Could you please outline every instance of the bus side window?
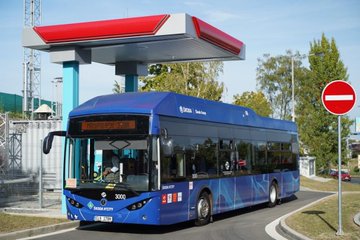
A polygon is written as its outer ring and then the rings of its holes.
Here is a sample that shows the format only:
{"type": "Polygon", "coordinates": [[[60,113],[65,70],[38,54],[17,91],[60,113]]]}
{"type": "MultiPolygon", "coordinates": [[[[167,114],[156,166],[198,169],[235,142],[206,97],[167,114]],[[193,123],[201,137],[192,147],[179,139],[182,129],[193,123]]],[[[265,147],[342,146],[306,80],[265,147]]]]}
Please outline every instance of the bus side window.
{"type": "Polygon", "coordinates": [[[234,174],[234,162],[232,157],[233,141],[231,140],[225,139],[221,139],[219,142],[219,159],[220,169],[220,173],[225,176],[232,175],[234,174]]]}
{"type": "Polygon", "coordinates": [[[184,154],[182,153],[177,153],[171,157],[170,169],[170,173],[172,178],[185,177],[185,163],[184,154]]]}
{"type": "Polygon", "coordinates": [[[282,144],[278,142],[268,142],[268,150],[267,155],[268,169],[270,173],[276,172],[280,172],[282,169],[282,164],[281,160],[282,156],[282,152],[281,148],[282,144]]]}
{"type": "Polygon", "coordinates": [[[238,154],[238,158],[237,158],[235,163],[236,165],[236,169],[237,175],[246,175],[251,174],[251,164],[253,160],[253,147],[251,142],[243,141],[239,141],[236,146],[238,154]]]}
{"type": "Polygon", "coordinates": [[[258,174],[267,173],[266,154],[266,142],[255,142],[254,145],[254,158],[252,164],[252,173],[254,174],[258,174]]]}

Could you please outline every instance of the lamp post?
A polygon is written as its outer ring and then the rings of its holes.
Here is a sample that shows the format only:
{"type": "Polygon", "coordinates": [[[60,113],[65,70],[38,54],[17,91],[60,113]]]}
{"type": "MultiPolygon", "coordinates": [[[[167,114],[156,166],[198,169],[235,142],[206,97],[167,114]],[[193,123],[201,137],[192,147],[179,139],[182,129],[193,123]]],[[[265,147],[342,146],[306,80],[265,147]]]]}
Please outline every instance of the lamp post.
{"type": "Polygon", "coordinates": [[[292,117],[292,121],[295,122],[295,92],[294,75],[294,55],[292,55],[291,58],[291,70],[292,68],[291,72],[292,86],[292,115],[291,113],[292,117]]]}
{"type": "MultiPolygon", "coordinates": [[[[294,55],[292,55],[291,58],[291,72],[292,90],[292,112],[291,117],[292,115],[292,121],[295,122],[295,87],[294,70],[294,55]]],[[[316,56],[324,56],[324,53],[320,52],[318,53],[311,53],[307,55],[305,55],[305,57],[316,56]]]]}

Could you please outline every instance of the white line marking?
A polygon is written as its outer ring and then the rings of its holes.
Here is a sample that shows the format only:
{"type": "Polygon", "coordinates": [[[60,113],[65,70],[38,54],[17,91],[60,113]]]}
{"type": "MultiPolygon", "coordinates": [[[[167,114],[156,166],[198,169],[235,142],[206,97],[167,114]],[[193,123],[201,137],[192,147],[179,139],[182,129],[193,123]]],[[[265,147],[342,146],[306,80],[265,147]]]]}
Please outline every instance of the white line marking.
{"type": "Polygon", "coordinates": [[[353,99],[353,95],[325,95],[325,101],[352,101],[353,99]]]}
{"type": "Polygon", "coordinates": [[[21,240],[28,240],[37,239],[50,236],[65,233],[67,232],[76,230],[78,228],[68,228],[70,229],[66,229],[53,232],[49,233],[42,234],[28,237],[18,239],[21,240]]]}

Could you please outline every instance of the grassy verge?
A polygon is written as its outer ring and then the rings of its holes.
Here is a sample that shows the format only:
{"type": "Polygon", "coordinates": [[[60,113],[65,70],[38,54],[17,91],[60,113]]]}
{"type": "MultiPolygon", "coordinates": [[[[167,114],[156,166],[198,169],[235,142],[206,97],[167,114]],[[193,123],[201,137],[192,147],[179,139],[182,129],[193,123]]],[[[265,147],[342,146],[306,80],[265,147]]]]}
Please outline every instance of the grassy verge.
{"type": "MultiPolygon", "coordinates": [[[[309,179],[310,178],[302,177],[302,175],[300,180],[301,186],[320,191],[334,191],[334,192],[338,191],[338,180],[332,179],[330,181],[326,182],[321,182],[309,179]]],[[[360,191],[360,184],[354,184],[347,182],[342,182],[342,191],[360,191]]]]}
{"type": "Polygon", "coordinates": [[[50,218],[42,217],[32,217],[28,216],[14,215],[3,213],[0,212],[0,234],[2,234],[16,231],[45,226],[56,224],[64,222],[65,222],[69,221],[65,219],[50,218]]]}
{"type": "Polygon", "coordinates": [[[342,222],[344,235],[340,237],[336,237],[335,233],[338,231],[338,216],[337,195],[335,195],[295,214],[286,219],[286,224],[293,229],[313,239],[319,240],[336,239],[346,240],[351,239],[360,239],[360,227],[353,222],[353,218],[356,213],[360,211],[360,193],[347,193],[342,195],[342,222]]]}
{"type": "Polygon", "coordinates": [[[360,177],[360,173],[359,171],[357,172],[354,171],[355,166],[358,166],[358,159],[356,158],[354,158],[350,160],[349,163],[349,167],[351,176],[356,177],[360,177]]]}

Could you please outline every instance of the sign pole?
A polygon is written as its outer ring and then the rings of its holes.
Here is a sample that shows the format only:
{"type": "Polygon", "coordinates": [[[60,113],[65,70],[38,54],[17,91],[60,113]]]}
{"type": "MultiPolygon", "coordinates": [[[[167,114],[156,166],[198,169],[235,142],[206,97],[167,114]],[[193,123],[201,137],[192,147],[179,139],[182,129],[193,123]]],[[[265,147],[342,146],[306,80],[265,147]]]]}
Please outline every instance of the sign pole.
{"type": "Polygon", "coordinates": [[[356,102],[356,93],[354,89],[350,84],[345,81],[341,80],[336,80],[327,84],[323,90],[321,98],[322,98],[322,102],[326,110],[332,114],[338,116],[338,230],[335,234],[339,236],[343,235],[342,224],[342,201],[341,178],[341,131],[341,115],[347,114],[354,106],[356,102]]]}
{"type": "Polygon", "coordinates": [[[340,236],[343,235],[342,226],[342,200],[341,177],[341,134],[341,115],[338,115],[338,230],[336,234],[336,235],[340,236]]]}

